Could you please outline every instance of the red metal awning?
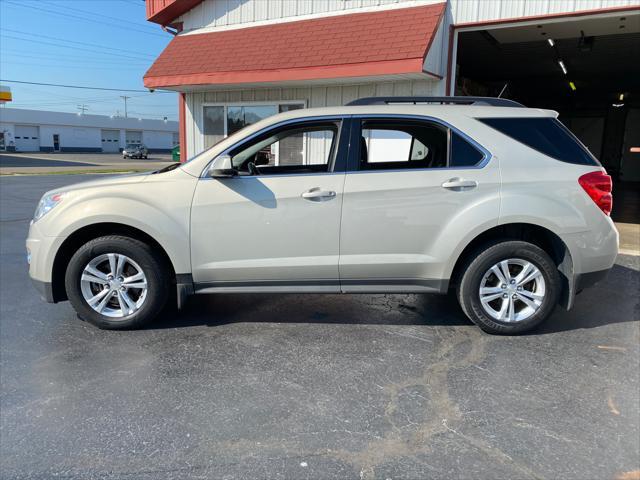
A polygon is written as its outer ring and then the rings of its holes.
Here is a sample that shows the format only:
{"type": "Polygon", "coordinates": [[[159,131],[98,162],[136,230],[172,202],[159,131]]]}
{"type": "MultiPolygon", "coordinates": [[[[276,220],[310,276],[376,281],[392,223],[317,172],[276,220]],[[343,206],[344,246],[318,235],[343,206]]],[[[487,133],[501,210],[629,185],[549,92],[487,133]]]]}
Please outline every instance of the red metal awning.
{"type": "Polygon", "coordinates": [[[146,0],[146,12],[147,20],[165,26],[170,25],[172,21],[190,10],[203,1],[204,0],[146,0]]]}
{"type": "Polygon", "coordinates": [[[445,9],[446,2],[424,6],[390,9],[374,12],[335,15],[319,18],[205,33],[183,34],[174,38],[143,77],[147,88],[175,87],[190,85],[229,85],[283,82],[422,73],[424,61],[445,9]]]}

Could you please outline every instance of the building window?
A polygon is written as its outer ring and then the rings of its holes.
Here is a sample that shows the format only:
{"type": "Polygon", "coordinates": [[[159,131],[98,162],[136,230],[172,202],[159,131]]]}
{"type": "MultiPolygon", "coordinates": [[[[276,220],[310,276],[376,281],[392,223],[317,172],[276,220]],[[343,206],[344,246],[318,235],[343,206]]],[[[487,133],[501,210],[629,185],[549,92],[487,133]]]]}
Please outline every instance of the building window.
{"type": "Polygon", "coordinates": [[[221,140],[225,137],[226,128],[225,127],[225,116],[224,112],[225,108],[224,106],[204,106],[204,122],[203,129],[205,148],[208,148],[221,140]]]}
{"type": "Polygon", "coordinates": [[[246,126],[256,123],[263,119],[278,113],[278,109],[277,105],[257,105],[251,106],[229,105],[227,108],[227,114],[226,118],[227,124],[227,135],[230,135],[243,128],[246,126]]]}
{"type": "Polygon", "coordinates": [[[205,105],[203,108],[203,125],[204,147],[208,148],[221,140],[245,127],[255,123],[263,119],[281,112],[304,108],[303,102],[295,102],[293,103],[276,103],[270,104],[238,103],[223,105],[205,105]]]}

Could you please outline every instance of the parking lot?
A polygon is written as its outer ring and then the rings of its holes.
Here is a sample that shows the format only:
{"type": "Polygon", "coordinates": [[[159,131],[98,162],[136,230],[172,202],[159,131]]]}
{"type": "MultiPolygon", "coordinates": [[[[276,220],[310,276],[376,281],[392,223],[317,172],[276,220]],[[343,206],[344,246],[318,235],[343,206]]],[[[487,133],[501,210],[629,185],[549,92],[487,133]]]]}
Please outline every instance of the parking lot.
{"type": "Polygon", "coordinates": [[[148,159],[124,159],[120,153],[80,153],[8,152],[1,152],[0,157],[0,174],[4,175],[11,174],[40,174],[74,172],[107,171],[146,170],[157,169],[172,163],[171,155],[164,153],[150,153],[148,159]]]}
{"type": "Polygon", "coordinates": [[[0,367],[1,371],[0,456],[2,478],[66,478],[196,479],[200,478],[377,479],[471,478],[478,479],[617,479],[640,469],[640,256],[620,255],[607,280],[580,295],[572,312],[557,311],[543,327],[531,334],[515,337],[488,336],[468,322],[453,298],[422,295],[204,295],[192,298],[183,312],[167,312],[158,323],[142,331],[101,331],[79,320],[68,303],[43,304],[28,280],[24,241],[37,200],[44,191],[95,176],[54,176],[0,177],[0,367]]]}

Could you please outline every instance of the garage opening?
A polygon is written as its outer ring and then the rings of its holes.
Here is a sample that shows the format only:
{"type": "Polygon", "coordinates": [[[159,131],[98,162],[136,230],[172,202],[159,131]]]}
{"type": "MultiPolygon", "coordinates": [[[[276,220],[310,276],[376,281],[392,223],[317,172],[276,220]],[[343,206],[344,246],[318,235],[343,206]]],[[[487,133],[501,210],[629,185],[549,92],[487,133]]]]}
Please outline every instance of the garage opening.
{"type": "Polygon", "coordinates": [[[455,78],[455,94],[500,96],[516,100],[529,107],[548,108],[559,112],[561,121],[570,128],[602,163],[617,182],[619,188],[640,191],[640,93],[640,11],[557,18],[548,20],[464,28],[457,31],[457,48],[455,78]]]}

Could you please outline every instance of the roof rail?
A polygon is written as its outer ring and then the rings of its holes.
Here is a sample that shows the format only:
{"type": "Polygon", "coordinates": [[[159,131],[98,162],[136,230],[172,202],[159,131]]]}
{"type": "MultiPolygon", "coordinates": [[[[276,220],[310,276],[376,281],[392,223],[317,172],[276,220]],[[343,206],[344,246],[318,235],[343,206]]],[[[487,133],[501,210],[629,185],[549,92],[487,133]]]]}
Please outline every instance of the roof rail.
{"type": "Polygon", "coordinates": [[[346,104],[347,106],[376,105],[412,103],[410,104],[426,103],[451,104],[470,105],[483,105],[503,107],[517,107],[524,108],[524,105],[512,100],[502,98],[488,97],[463,96],[427,97],[398,96],[396,97],[368,97],[357,99],[346,104]]]}

